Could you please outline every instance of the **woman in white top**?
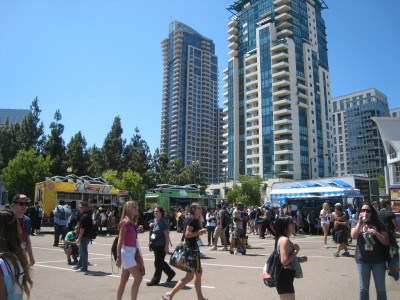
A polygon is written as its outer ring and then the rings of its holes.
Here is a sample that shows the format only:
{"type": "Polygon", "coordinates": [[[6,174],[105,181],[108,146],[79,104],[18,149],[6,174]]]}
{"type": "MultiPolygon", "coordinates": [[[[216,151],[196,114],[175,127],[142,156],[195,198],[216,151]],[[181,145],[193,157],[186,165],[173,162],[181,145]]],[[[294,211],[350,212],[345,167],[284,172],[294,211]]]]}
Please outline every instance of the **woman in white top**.
{"type": "Polygon", "coordinates": [[[330,219],[329,221],[330,215],[329,204],[325,202],[321,211],[320,210],[320,214],[319,218],[321,219],[321,226],[323,230],[324,234],[324,247],[327,248],[328,248],[327,243],[327,239],[329,232],[330,219]]]}
{"type": "Polygon", "coordinates": [[[21,231],[18,220],[14,212],[6,209],[7,210],[0,210],[0,299],[15,300],[22,300],[25,296],[29,298],[32,285],[32,280],[29,271],[29,264],[27,258],[21,245],[21,231]]]}
{"type": "Polygon", "coordinates": [[[206,226],[208,234],[208,246],[215,246],[211,244],[214,242],[214,233],[216,226],[216,218],[214,210],[210,208],[208,208],[208,211],[206,215],[206,222],[207,220],[206,226]]]}

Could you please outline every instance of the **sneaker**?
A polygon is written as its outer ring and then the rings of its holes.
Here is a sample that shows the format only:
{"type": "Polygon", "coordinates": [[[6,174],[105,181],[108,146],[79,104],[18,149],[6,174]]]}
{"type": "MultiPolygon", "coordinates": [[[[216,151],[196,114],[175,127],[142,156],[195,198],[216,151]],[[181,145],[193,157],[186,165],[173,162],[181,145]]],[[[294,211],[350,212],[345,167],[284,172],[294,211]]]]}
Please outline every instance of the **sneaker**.
{"type": "Polygon", "coordinates": [[[342,255],[343,256],[348,256],[346,257],[350,256],[350,255],[349,251],[345,251],[342,255]]]}
{"type": "Polygon", "coordinates": [[[78,270],[79,269],[76,265],[71,268],[73,270],[78,270]]]}
{"type": "Polygon", "coordinates": [[[328,249],[329,248],[328,245],[324,245],[325,249],[328,249]]]}
{"type": "Polygon", "coordinates": [[[239,251],[235,250],[234,255],[240,255],[241,253],[239,251]]]}
{"type": "Polygon", "coordinates": [[[224,251],[229,251],[228,247],[225,247],[221,250],[224,251]]]}
{"type": "Polygon", "coordinates": [[[89,271],[87,270],[82,269],[84,268],[80,268],[75,271],[76,272],[81,272],[86,273],[89,271]]]}
{"type": "Polygon", "coordinates": [[[217,247],[213,246],[213,247],[209,249],[211,250],[217,250],[217,247]]]}
{"type": "Polygon", "coordinates": [[[332,255],[335,257],[340,257],[339,253],[336,252],[332,255]]]}

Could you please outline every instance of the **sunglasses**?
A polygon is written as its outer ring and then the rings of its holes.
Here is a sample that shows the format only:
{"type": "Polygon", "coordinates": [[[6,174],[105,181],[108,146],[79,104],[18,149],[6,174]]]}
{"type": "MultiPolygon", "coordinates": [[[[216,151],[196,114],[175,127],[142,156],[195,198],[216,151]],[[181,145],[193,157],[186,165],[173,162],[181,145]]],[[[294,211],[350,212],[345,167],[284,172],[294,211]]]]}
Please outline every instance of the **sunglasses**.
{"type": "Polygon", "coordinates": [[[161,211],[155,210],[154,209],[154,213],[159,212],[161,211]]]}
{"type": "Polygon", "coordinates": [[[371,210],[369,209],[361,209],[361,212],[364,212],[371,213],[371,210]]]}
{"type": "Polygon", "coordinates": [[[27,202],[15,202],[20,206],[27,206],[30,204],[27,202]]]}

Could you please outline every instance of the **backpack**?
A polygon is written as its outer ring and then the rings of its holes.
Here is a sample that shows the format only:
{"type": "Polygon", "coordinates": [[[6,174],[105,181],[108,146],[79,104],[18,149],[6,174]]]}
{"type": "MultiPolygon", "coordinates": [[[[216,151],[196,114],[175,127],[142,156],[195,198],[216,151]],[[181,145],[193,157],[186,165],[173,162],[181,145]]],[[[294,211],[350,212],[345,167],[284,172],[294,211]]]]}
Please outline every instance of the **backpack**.
{"type": "Polygon", "coordinates": [[[97,230],[98,230],[97,226],[94,222],[93,219],[90,223],[90,227],[87,230],[87,234],[85,234],[86,236],[92,240],[96,239],[97,235],[97,230]]]}
{"type": "Polygon", "coordinates": [[[226,209],[223,213],[222,218],[222,228],[224,228],[228,226],[229,222],[229,217],[227,212],[226,209]]]}
{"type": "Polygon", "coordinates": [[[59,205],[57,205],[56,210],[56,217],[59,219],[63,220],[67,220],[71,215],[72,214],[71,209],[65,206],[59,205]]]}
{"type": "Polygon", "coordinates": [[[262,275],[264,284],[269,287],[276,287],[278,283],[278,279],[281,271],[283,270],[283,266],[280,260],[280,256],[277,249],[275,249],[270,255],[263,269],[263,271],[262,275]]]}
{"type": "Polygon", "coordinates": [[[117,258],[117,248],[118,240],[118,236],[114,239],[111,249],[111,254],[114,260],[115,262],[117,258]]]}

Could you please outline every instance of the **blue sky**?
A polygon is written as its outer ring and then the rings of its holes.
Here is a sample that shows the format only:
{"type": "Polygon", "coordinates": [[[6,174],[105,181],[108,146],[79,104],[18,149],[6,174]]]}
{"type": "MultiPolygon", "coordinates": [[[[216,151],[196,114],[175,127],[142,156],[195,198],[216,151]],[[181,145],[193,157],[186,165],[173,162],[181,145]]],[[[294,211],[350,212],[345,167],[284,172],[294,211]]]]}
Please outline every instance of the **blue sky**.
{"type": "MultiPolygon", "coordinates": [[[[124,131],[123,136],[129,141],[137,126],[153,152],[159,146],[163,65],[160,42],[167,37],[169,24],[173,19],[183,22],[214,41],[219,59],[220,85],[220,102],[222,107],[223,95],[222,71],[227,67],[228,54],[227,25],[230,14],[226,9],[235,0],[158,0],[146,1],[124,0],[34,0],[0,0],[0,108],[28,109],[33,99],[38,96],[42,119],[47,135],[56,110],[60,110],[65,128],[63,137],[66,143],[80,130],[90,146],[94,144],[101,147],[115,117],[120,116],[124,131]]],[[[322,13],[327,27],[332,96],[338,96],[372,87],[376,88],[387,95],[390,108],[400,107],[400,27],[397,20],[400,9],[400,0],[324,0],[329,8],[322,13]]]]}

